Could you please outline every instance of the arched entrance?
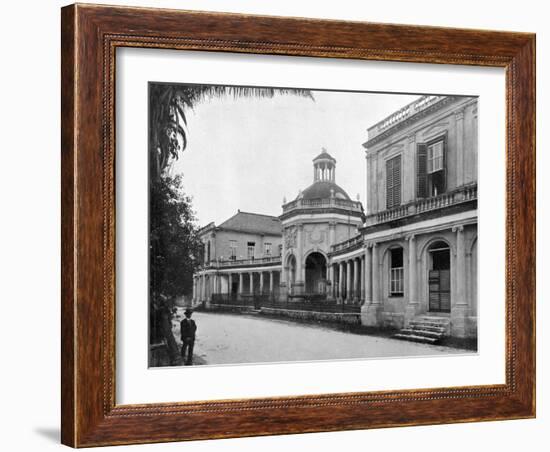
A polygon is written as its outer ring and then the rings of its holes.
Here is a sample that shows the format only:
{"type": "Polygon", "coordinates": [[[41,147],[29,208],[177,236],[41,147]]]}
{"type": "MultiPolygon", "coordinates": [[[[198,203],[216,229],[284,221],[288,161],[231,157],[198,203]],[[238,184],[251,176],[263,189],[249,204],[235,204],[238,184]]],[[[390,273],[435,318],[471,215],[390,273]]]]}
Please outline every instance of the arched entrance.
{"type": "Polygon", "coordinates": [[[429,261],[428,259],[429,268],[428,275],[429,297],[429,312],[439,312],[450,313],[451,307],[451,273],[450,250],[449,245],[445,242],[440,240],[433,243],[428,249],[429,261]]]}
{"type": "Polygon", "coordinates": [[[311,294],[326,294],[326,289],[327,261],[323,254],[317,252],[313,252],[307,256],[305,264],[306,293],[311,294]]]}

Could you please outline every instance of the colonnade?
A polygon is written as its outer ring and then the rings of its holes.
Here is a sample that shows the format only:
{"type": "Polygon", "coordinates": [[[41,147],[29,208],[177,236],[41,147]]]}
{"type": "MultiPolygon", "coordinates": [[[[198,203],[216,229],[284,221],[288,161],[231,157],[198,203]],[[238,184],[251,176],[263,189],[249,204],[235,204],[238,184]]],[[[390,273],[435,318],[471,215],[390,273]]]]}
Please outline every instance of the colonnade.
{"type": "Polygon", "coordinates": [[[201,301],[211,299],[213,295],[239,296],[256,294],[259,295],[276,295],[278,292],[278,286],[281,280],[281,269],[257,270],[252,271],[244,269],[228,272],[205,271],[193,276],[193,299],[201,301]],[[232,291],[235,282],[238,289],[232,291]]]}

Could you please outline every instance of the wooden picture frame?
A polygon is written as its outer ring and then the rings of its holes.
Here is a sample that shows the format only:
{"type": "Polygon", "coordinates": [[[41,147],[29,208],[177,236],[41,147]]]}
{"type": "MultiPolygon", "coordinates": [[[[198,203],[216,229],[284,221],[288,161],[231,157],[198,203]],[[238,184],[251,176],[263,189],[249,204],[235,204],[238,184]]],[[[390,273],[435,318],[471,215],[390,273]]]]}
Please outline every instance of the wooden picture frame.
{"type": "Polygon", "coordinates": [[[137,8],[77,5],[62,8],[62,373],[62,443],[77,447],[359,429],[383,427],[526,418],[535,417],[535,38],[534,34],[288,18],[137,8]],[[115,51],[119,46],[337,58],[502,67],[506,69],[506,384],[499,385],[315,395],[307,396],[117,406],[115,402],[115,112],[115,51]]]}

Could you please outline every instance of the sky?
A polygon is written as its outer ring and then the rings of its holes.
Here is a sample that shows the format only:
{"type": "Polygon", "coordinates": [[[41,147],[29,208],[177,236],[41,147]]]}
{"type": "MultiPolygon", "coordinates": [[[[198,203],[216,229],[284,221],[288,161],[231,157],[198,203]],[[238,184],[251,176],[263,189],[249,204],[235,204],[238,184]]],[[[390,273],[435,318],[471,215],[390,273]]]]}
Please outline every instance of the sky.
{"type": "Polygon", "coordinates": [[[336,160],[336,181],[354,201],[358,197],[364,204],[366,197],[366,172],[365,151],[362,145],[367,139],[367,129],[387,116],[418,97],[418,95],[361,93],[336,91],[312,91],[314,99],[289,95],[277,95],[272,98],[239,98],[228,97],[207,99],[194,107],[187,115],[188,143],[184,152],[171,168],[171,175],[183,174],[184,191],[193,197],[193,205],[200,227],[213,221],[217,226],[240,210],[277,216],[282,213],[283,200],[291,201],[304,189],[313,183],[313,159],[325,148],[336,160]]]}

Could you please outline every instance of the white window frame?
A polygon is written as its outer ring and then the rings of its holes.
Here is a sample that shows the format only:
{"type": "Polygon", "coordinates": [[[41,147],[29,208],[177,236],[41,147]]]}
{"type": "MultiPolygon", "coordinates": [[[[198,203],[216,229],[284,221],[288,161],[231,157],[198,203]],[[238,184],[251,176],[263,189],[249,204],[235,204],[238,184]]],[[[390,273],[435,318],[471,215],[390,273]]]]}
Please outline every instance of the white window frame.
{"type": "Polygon", "coordinates": [[[389,292],[390,296],[400,296],[404,295],[404,250],[401,248],[403,262],[401,267],[392,267],[393,255],[393,249],[390,250],[389,257],[389,268],[390,272],[389,283],[389,292]]]}
{"type": "Polygon", "coordinates": [[[268,242],[265,242],[264,245],[264,254],[267,256],[271,256],[272,254],[272,243],[268,242]]]}
{"type": "Polygon", "coordinates": [[[432,144],[427,147],[427,173],[432,174],[436,172],[444,170],[444,140],[440,140],[432,144]]]}
{"type": "Polygon", "coordinates": [[[404,267],[400,267],[392,268],[390,266],[390,295],[403,295],[404,291],[404,267]]]}
{"type": "Polygon", "coordinates": [[[231,240],[229,241],[230,249],[230,260],[236,260],[237,256],[237,241],[235,240],[231,240]]]}
{"type": "Polygon", "coordinates": [[[254,259],[255,257],[255,242],[251,242],[247,242],[247,258],[250,259],[254,259]],[[252,245],[250,245],[250,243],[254,244],[252,245]]]}

